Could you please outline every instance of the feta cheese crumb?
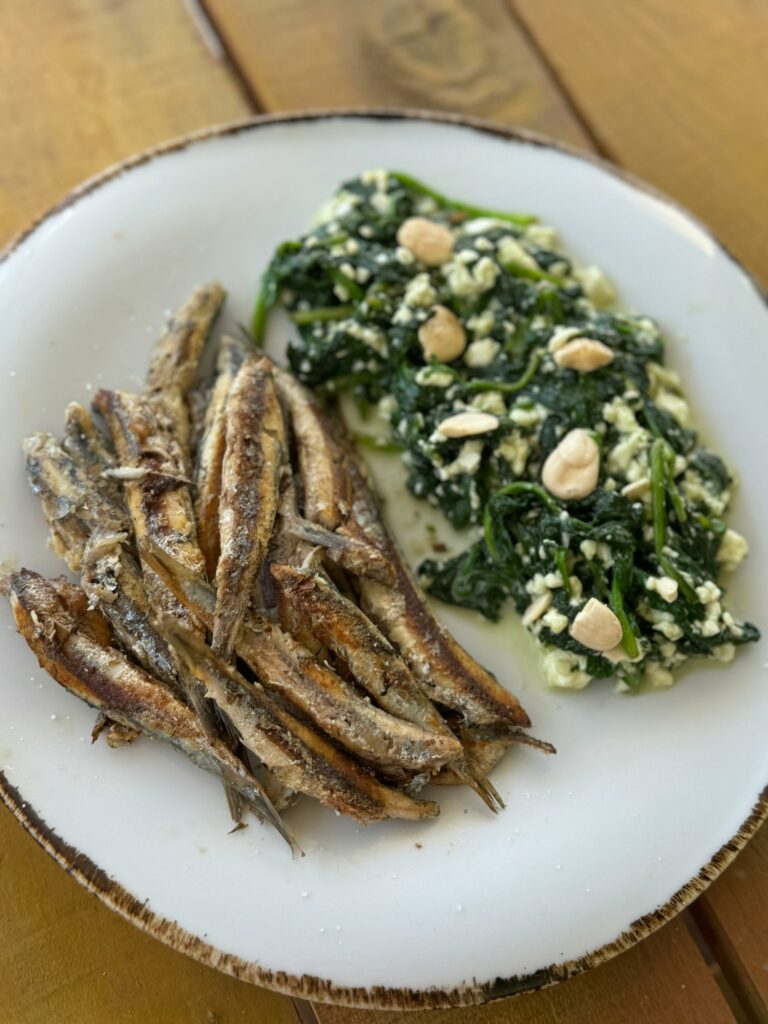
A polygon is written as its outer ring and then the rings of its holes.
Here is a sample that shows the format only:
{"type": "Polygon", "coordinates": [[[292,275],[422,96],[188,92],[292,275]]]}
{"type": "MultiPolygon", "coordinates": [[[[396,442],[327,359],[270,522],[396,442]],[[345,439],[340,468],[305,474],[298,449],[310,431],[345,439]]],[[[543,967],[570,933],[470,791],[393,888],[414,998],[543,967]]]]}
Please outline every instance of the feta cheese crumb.
{"type": "Polygon", "coordinates": [[[532,442],[519,431],[513,429],[500,443],[497,448],[497,454],[507,462],[515,475],[519,477],[524,473],[525,467],[532,450],[532,442]]]}
{"type": "Polygon", "coordinates": [[[556,609],[550,608],[540,620],[542,624],[551,630],[554,634],[559,634],[567,628],[569,621],[567,617],[556,609]]]}
{"type": "Polygon", "coordinates": [[[544,676],[549,686],[556,688],[582,689],[588,685],[592,678],[586,670],[586,657],[557,649],[548,650],[543,654],[541,663],[544,676]]]}
{"type": "Polygon", "coordinates": [[[480,464],[483,441],[471,440],[464,442],[458,456],[454,461],[438,469],[438,475],[441,480],[447,480],[464,474],[471,475],[478,471],[480,464]]]}
{"type": "Polygon", "coordinates": [[[482,339],[473,341],[467,347],[464,354],[464,361],[466,365],[472,368],[483,368],[489,366],[494,360],[500,349],[500,344],[491,338],[484,338],[482,339]]]}
{"type": "Polygon", "coordinates": [[[596,266],[588,266],[574,271],[574,276],[581,285],[587,298],[598,308],[609,306],[616,300],[616,294],[614,288],[602,270],[596,266]]]}
{"type": "Polygon", "coordinates": [[[660,663],[654,662],[649,662],[646,666],[644,675],[645,681],[655,688],[670,688],[674,683],[674,677],[671,671],[663,667],[660,663]]]}
{"type": "Polygon", "coordinates": [[[721,563],[724,570],[731,571],[735,570],[749,552],[749,546],[747,540],[738,532],[729,528],[724,532],[716,557],[717,561],[721,563]]]}
{"type": "Polygon", "coordinates": [[[520,243],[519,241],[511,236],[506,236],[501,238],[497,244],[497,249],[499,261],[503,264],[518,264],[528,269],[538,270],[539,266],[535,260],[520,243]]]}
{"type": "Polygon", "coordinates": [[[434,304],[437,298],[437,294],[430,281],[428,273],[420,273],[410,280],[406,288],[403,300],[406,306],[411,307],[428,307],[434,304]]]}

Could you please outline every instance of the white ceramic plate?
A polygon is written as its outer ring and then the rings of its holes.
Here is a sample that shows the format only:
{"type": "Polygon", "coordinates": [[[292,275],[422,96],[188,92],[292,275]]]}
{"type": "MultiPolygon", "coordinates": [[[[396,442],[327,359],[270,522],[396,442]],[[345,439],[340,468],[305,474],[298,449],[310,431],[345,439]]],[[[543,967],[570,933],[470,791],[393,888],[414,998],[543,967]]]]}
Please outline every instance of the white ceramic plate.
{"type": "MultiPolygon", "coordinates": [[[[371,1005],[435,1006],[480,1001],[561,979],[630,945],[680,908],[721,869],[766,813],[768,694],[765,647],[749,646],[728,669],[695,668],[672,690],[628,699],[600,682],[575,695],[545,689],[528,645],[515,625],[488,626],[472,613],[440,612],[459,639],[519,695],[539,735],[556,743],[559,755],[547,758],[525,748],[511,753],[493,778],[508,808],[496,819],[468,792],[441,790],[442,817],[432,824],[382,824],[367,830],[308,803],[290,815],[308,856],[292,861],[283,843],[256,824],[231,836],[220,786],[170,750],[147,741],[116,751],[87,742],[94,715],[40,672],[2,606],[0,754],[4,799],[47,849],[111,905],[163,940],[236,974],[298,995],[371,1005]]],[[[598,262],[617,284],[623,303],[658,317],[670,340],[668,361],[682,372],[706,433],[744,477],[732,523],[750,537],[753,552],[732,587],[731,602],[741,612],[762,615],[761,581],[768,578],[768,551],[761,521],[768,497],[761,447],[768,431],[764,384],[768,312],[752,282],[710,235],[686,213],[598,164],[538,141],[448,119],[356,115],[255,122],[142,157],[119,173],[109,173],[28,232],[0,267],[0,379],[3,383],[0,465],[0,555],[11,562],[58,574],[35,500],[26,487],[18,443],[32,429],[60,430],[64,405],[100,386],[140,387],[152,341],[167,314],[196,284],[218,277],[229,289],[228,322],[248,320],[260,272],[277,242],[300,232],[315,209],[341,180],[373,165],[405,169],[453,195],[490,206],[531,211],[559,227],[566,248],[583,262],[598,262]]],[[[392,500],[392,526],[415,558],[424,532],[412,505],[392,500]]],[[[284,328],[276,326],[269,345],[284,342],[284,328]]]]}

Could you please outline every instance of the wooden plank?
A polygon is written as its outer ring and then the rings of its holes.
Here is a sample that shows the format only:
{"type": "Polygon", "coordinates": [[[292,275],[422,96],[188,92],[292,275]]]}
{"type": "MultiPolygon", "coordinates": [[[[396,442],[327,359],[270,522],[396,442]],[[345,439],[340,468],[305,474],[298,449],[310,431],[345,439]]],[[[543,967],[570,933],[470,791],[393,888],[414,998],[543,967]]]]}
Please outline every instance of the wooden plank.
{"type": "Polygon", "coordinates": [[[591,130],[611,157],[692,208],[764,281],[768,283],[768,173],[768,119],[765,100],[768,95],[768,5],[753,2],[723,3],[719,0],[637,0],[631,4],[608,0],[509,0],[537,43],[591,130]]]}
{"type": "Polygon", "coordinates": [[[750,1008],[754,1020],[768,1023],[768,829],[764,826],[739,855],[735,862],[693,907],[694,917],[718,960],[729,983],[743,1004],[750,1008]]]}
{"type": "Polygon", "coordinates": [[[419,1024],[503,1024],[513,1021],[517,1024],[627,1024],[733,1024],[734,1018],[681,920],[677,919],[634,949],[587,973],[555,987],[478,1008],[405,1014],[340,1009],[313,1004],[319,1024],[419,1024]]]}
{"type": "Polygon", "coordinates": [[[84,1022],[190,1024],[220,1024],[244,1020],[274,1024],[296,1024],[296,1013],[289,999],[236,980],[204,966],[152,939],[102,905],[63,872],[21,828],[9,813],[2,808],[0,818],[0,981],[2,989],[2,1020],[19,1024],[80,1024],[84,1022]]]}
{"type": "Polygon", "coordinates": [[[216,122],[247,115],[251,109],[229,67],[212,57],[180,0],[134,0],[128,4],[101,0],[23,0],[0,0],[0,123],[3,127],[3,151],[0,166],[0,238],[4,239],[81,180],[124,156],[173,136],[216,122]]]}
{"type": "Polygon", "coordinates": [[[500,0],[379,0],[375,3],[361,3],[357,0],[206,0],[206,8],[242,74],[267,110],[285,110],[327,106],[411,106],[455,110],[536,128],[586,147],[589,139],[500,0]]]}

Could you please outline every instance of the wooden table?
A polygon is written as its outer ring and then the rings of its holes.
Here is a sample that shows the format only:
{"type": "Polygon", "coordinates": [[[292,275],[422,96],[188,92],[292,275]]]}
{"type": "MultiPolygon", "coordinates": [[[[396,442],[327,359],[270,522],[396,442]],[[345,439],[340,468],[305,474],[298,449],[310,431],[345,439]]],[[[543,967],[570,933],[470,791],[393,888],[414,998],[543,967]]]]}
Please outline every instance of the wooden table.
{"type": "MultiPolygon", "coordinates": [[[[8,237],[82,179],[117,159],[174,135],[255,112],[324,106],[395,105],[452,109],[537,129],[608,157],[645,178],[698,213],[765,284],[768,278],[768,6],[753,0],[474,0],[206,0],[205,8],[175,0],[0,0],[0,123],[3,143],[0,170],[0,237],[8,237]]],[[[128,1024],[229,1024],[236,1021],[283,1024],[317,1020],[324,1024],[379,1024],[405,1015],[311,1006],[233,980],[175,953],[121,920],[75,885],[2,810],[0,821],[0,1019],[17,1024],[128,1024]]],[[[409,1020],[451,1024],[695,1022],[699,1024],[768,1021],[768,831],[766,827],[695,906],[639,946],[594,971],[555,988],[483,1008],[409,1015],[409,1020]]]]}

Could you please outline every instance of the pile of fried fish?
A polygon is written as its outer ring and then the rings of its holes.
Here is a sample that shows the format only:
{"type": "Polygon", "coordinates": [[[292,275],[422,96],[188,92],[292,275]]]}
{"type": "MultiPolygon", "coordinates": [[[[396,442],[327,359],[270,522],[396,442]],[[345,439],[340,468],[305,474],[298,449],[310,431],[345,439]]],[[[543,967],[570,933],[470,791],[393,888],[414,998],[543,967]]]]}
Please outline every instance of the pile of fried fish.
{"type": "Polygon", "coordinates": [[[487,776],[512,743],[553,749],[523,732],[530,720],[516,699],[439,625],[388,533],[365,473],[338,419],[294,378],[250,344],[225,335],[219,341],[214,378],[200,382],[200,361],[226,294],[217,283],[197,290],[172,318],[155,346],[143,394],[101,389],[91,406],[68,405],[63,439],[39,432],[24,441],[27,475],[49,525],[51,545],[81,582],[47,578],[23,568],[0,583],[10,600],[17,627],[43,666],[61,685],[99,711],[93,738],[104,732],[110,747],[122,746],[144,733],[167,742],[222,781],[233,820],[240,825],[246,807],[298,848],[280,813],[303,794],[365,824],[386,818],[421,819],[438,815],[438,803],[417,796],[426,783],[470,786],[493,811],[504,805],[487,776]]]}

